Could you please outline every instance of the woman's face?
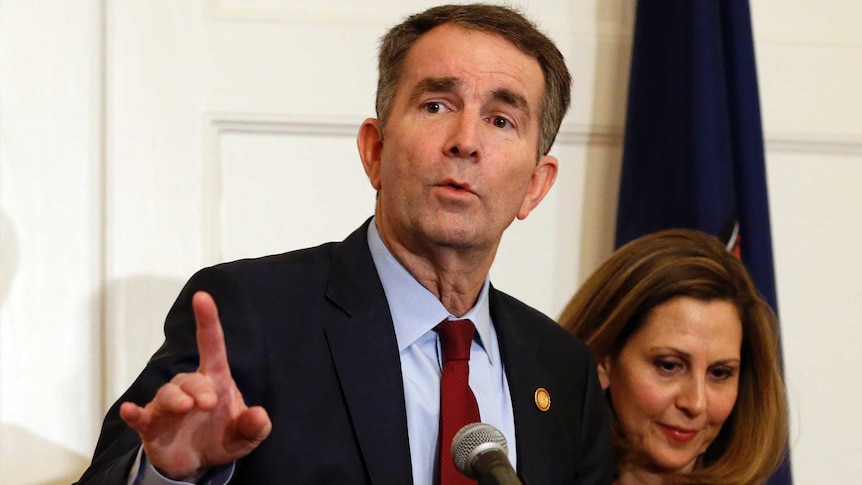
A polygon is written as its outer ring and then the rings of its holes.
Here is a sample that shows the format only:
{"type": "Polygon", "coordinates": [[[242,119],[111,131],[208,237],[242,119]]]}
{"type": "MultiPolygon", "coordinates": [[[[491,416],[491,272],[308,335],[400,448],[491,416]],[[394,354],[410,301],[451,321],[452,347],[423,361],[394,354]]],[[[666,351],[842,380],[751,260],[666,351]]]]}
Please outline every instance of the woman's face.
{"type": "Polygon", "coordinates": [[[734,406],[738,391],[742,327],[738,312],[732,303],[721,300],[704,301],[689,297],[676,297],[656,307],[648,314],[646,322],[629,340],[616,356],[605,358],[599,365],[600,380],[604,388],[609,388],[613,406],[627,441],[634,453],[633,461],[626,466],[643,467],[659,473],[692,470],[697,459],[715,439],[734,406]]]}

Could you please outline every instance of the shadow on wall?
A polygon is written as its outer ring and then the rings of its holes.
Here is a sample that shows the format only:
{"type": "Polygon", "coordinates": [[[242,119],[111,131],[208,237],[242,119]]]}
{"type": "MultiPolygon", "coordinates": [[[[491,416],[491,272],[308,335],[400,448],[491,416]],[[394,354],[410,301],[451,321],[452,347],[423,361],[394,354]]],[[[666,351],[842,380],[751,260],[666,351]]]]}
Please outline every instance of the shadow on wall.
{"type": "MultiPolygon", "coordinates": [[[[75,480],[89,463],[89,457],[81,456],[72,451],[45,440],[14,424],[2,423],[0,427],[0,483],[22,485],[54,485],[67,484],[75,480]]],[[[2,308],[11,287],[18,264],[18,247],[13,226],[7,215],[0,210],[0,308],[2,308]]],[[[2,334],[2,320],[0,320],[0,334],[2,334]]]]}
{"type": "Polygon", "coordinates": [[[163,342],[164,338],[163,328],[166,315],[177,297],[185,282],[181,279],[145,274],[113,281],[106,286],[99,297],[104,299],[106,308],[105,321],[106,348],[102,366],[104,370],[105,396],[103,408],[107,409],[130,385],[163,342]]]}
{"type": "MultiPolygon", "coordinates": [[[[183,280],[150,275],[140,275],[112,282],[93,294],[92,303],[96,308],[104,306],[108,311],[102,324],[94,320],[93,338],[100,340],[106,338],[101,354],[92,356],[92,382],[95,387],[74,398],[93,399],[91,416],[68,416],[72,420],[86,420],[94,425],[82,426],[91,434],[80,441],[95,444],[103,416],[109,405],[127,388],[162,342],[164,318],[182,286],[183,280]]],[[[20,423],[2,422],[0,426],[0,484],[29,485],[65,485],[75,482],[89,465],[91,451],[72,450],[43,437],[20,423]]],[[[0,210],[0,310],[6,308],[20,264],[20,249],[12,219],[0,210]]],[[[0,339],[7,332],[0,312],[0,339]]],[[[92,310],[93,315],[99,315],[99,310],[92,310]]],[[[79,422],[75,429],[83,429],[79,422]]]]}
{"type": "Polygon", "coordinates": [[[0,483],[20,485],[66,485],[76,481],[89,464],[90,458],[79,455],[72,451],[51,443],[16,425],[4,423],[0,427],[0,483]]]}
{"type": "MultiPolygon", "coordinates": [[[[14,274],[17,268],[18,262],[18,248],[14,230],[11,221],[5,213],[0,210],[0,307],[1,309],[11,286],[14,274]]],[[[0,325],[0,332],[2,328],[0,325]]]]}

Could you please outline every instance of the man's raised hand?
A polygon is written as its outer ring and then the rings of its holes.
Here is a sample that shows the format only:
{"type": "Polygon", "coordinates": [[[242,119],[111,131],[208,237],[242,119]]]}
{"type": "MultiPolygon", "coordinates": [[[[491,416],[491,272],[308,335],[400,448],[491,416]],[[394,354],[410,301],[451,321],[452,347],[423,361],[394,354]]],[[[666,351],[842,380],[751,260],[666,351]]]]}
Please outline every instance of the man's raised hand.
{"type": "Polygon", "coordinates": [[[165,477],[177,480],[192,478],[209,467],[228,464],[249,454],[269,435],[272,426],[266,410],[259,406],[248,408],[231,375],[223,333],[215,302],[208,293],[200,291],[194,294],[192,303],[197,327],[197,343],[201,362],[196,372],[178,374],[169,382],[160,388],[152,401],[142,408],[131,402],[122,403],[119,416],[140,435],[147,458],[165,477]]]}

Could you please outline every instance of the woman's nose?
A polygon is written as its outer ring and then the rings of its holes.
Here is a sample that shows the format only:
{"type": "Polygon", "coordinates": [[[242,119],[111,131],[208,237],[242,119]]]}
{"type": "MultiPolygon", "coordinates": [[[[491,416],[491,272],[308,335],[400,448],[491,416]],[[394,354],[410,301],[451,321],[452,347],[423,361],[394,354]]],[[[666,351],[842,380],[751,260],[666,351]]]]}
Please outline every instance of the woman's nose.
{"type": "Polygon", "coordinates": [[[702,414],[706,409],[707,402],[706,383],[704,378],[700,377],[692,377],[684,386],[677,397],[676,406],[691,416],[702,414]]]}

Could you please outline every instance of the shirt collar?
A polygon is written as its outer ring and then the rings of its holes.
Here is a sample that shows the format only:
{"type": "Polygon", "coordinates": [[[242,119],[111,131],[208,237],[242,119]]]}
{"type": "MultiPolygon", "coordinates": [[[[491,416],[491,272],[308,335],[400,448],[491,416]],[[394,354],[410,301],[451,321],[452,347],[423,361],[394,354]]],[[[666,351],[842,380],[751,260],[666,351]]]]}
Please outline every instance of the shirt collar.
{"type": "Polygon", "coordinates": [[[372,257],[386,295],[394,325],[399,351],[403,351],[445,319],[455,320],[468,318],[475,324],[480,345],[485,349],[491,365],[498,363],[497,346],[489,343],[494,342],[488,295],[490,284],[487,274],[475,306],[461,317],[452,316],[434,294],[418,282],[397,260],[383,242],[376,227],[376,221],[372,221],[368,230],[368,242],[372,257]]]}

